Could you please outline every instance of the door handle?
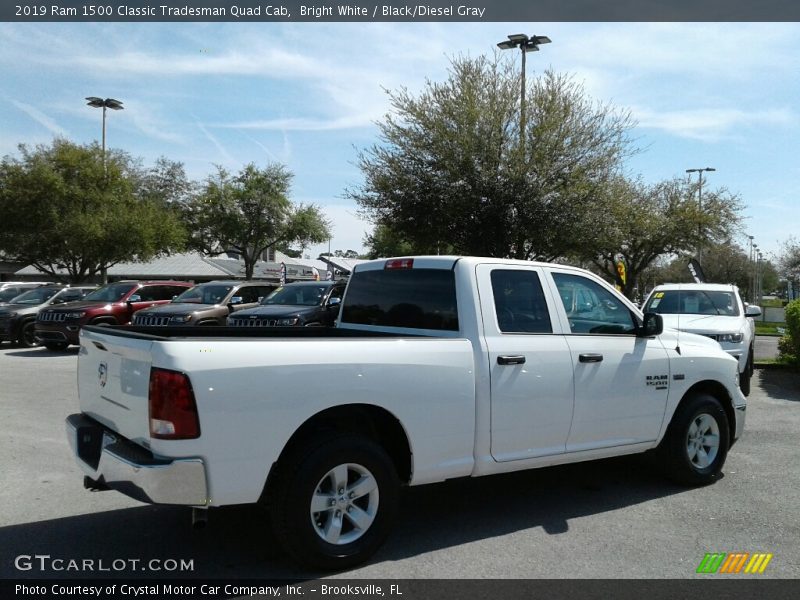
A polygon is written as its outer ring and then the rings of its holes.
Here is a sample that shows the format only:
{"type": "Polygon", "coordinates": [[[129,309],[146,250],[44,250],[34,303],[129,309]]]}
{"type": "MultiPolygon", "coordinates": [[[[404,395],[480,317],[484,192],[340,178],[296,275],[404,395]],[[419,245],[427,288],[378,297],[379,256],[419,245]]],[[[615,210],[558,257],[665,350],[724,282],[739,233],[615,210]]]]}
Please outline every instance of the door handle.
{"type": "Polygon", "coordinates": [[[511,365],[524,364],[526,360],[525,356],[519,355],[515,355],[511,356],[497,356],[497,363],[500,365],[511,365]]]}
{"type": "Polygon", "coordinates": [[[579,361],[583,363],[597,363],[603,361],[603,355],[596,353],[588,353],[584,354],[579,354],[579,361]]]}

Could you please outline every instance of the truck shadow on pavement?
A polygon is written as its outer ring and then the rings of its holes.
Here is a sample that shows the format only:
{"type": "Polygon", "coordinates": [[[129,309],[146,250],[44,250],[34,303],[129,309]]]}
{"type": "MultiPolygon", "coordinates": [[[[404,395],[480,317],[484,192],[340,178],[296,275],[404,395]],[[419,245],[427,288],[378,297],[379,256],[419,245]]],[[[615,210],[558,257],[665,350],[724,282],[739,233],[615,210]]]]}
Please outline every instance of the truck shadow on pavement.
{"type": "Polygon", "coordinates": [[[800,402],[800,373],[785,369],[763,369],[759,371],[759,387],[769,398],[800,402]]]}
{"type": "MultiPolygon", "coordinates": [[[[0,531],[0,543],[6,558],[0,566],[1,578],[92,578],[96,577],[157,578],[161,577],[238,579],[243,578],[316,578],[326,573],[312,573],[298,567],[279,550],[266,524],[266,515],[257,507],[243,506],[212,509],[205,529],[195,530],[190,527],[190,510],[184,507],[144,506],[3,527],[0,531]],[[107,571],[40,571],[36,565],[30,570],[19,570],[14,566],[16,556],[38,554],[67,560],[102,559],[105,567],[120,559],[140,559],[136,567],[107,571]],[[151,559],[193,560],[193,572],[169,572],[143,570],[151,559]]],[[[469,478],[403,490],[400,515],[390,538],[369,564],[374,565],[539,527],[552,536],[569,532],[569,520],[615,510],[682,492],[686,489],[670,483],[642,457],[625,457],[473,479],[469,478]]]]}

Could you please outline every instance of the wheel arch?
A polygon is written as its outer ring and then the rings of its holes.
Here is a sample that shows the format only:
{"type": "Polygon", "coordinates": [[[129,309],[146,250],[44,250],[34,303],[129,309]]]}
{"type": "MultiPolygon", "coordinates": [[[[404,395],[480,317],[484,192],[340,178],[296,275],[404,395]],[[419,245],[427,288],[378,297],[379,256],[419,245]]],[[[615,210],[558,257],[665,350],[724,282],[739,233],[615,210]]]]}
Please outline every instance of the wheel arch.
{"type": "Polygon", "coordinates": [[[321,411],[306,420],[288,440],[275,463],[271,466],[262,495],[263,497],[274,478],[278,467],[286,457],[310,438],[321,431],[331,431],[364,435],[384,448],[394,464],[401,482],[410,482],[413,471],[413,462],[410,442],[406,431],[396,416],[384,408],[369,404],[349,404],[332,407],[321,411]]]}
{"type": "Polygon", "coordinates": [[[732,398],[726,387],[718,381],[710,380],[705,380],[696,383],[687,390],[681,399],[672,415],[673,419],[682,405],[687,402],[690,397],[697,393],[705,393],[717,399],[722,406],[728,420],[729,440],[729,447],[732,445],[735,438],[736,428],[736,418],[732,398]]]}

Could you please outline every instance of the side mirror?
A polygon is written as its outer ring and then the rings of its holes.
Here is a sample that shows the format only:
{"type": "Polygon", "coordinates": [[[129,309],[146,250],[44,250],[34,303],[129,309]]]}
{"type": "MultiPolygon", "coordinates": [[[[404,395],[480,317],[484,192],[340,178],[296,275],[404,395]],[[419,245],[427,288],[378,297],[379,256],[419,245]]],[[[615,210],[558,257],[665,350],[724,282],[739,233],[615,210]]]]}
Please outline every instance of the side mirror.
{"type": "Polygon", "coordinates": [[[644,314],[643,323],[638,332],[638,337],[650,337],[660,335],[663,331],[663,317],[657,313],[649,312],[644,314]]]}
{"type": "Polygon", "coordinates": [[[333,297],[335,298],[330,298],[328,302],[328,307],[332,309],[339,309],[341,304],[341,298],[337,297],[333,297]]]}
{"type": "Polygon", "coordinates": [[[229,305],[234,305],[241,304],[243,299],[241,296],[232,296],[230,300],[229,305]]]}
{"type": "Polygon", "coordinates": [[[762,311],[760,307],[755,305],[748,305],[746,308],[745,315],[748,317],[756,317],[762,315],[762,311]]]}
{"type": "Polygon", "coordinates": [[[136,294],[130,296],[127,302],[130,303],[143,301],[140,295],[136,294]]]}

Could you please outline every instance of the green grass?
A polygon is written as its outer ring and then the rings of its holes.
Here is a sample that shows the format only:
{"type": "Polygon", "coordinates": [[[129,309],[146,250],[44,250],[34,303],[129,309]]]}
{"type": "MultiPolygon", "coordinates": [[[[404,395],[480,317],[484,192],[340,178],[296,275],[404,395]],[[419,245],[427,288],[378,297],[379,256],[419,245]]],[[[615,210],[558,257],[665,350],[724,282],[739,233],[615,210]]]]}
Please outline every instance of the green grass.
{"type": "Polygon", "coordinates": [[[762,299],[760,306],[763,308],[768,307],[774,307],[779,308],[784,307],[783,300],[779,299],[762,299]]]}
{"type": "Polygon", "coordinates": [[[779,327],[785,330],[786,328],[786,323],[782,322],[765,322],[755,321],[755,329],[756,335],[784,335],[778,331],[779,327]]]}

